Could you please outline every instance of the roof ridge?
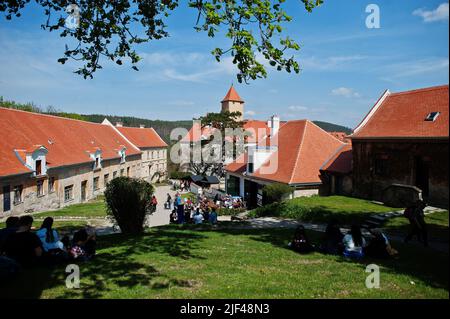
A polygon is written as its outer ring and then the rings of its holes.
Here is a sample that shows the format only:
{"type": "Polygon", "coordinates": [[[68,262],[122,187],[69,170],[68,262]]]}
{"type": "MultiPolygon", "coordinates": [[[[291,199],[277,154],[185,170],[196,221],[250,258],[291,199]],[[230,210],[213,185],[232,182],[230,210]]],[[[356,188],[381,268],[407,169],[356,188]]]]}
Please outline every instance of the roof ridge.
{"type": "Polygon", "coordinates": [[[65,117],[49,114],[44,113],[40,113],[36,112],[28,111],[17,109],[12,108],[4,107],[0,105],[0,110],[2,109],[7,110],[29,114],[46,117],[48,117],[65,120],[71,121],[75,121],[90,124],[97,125],[101,125],[103,124],[99,123],[87,121],[76,119],[65,117]]]}
{"type": "Polygon", "coordinates": [[[429,87],[423,88],[414,89],[403,91],[395,92],[391,92],[391,96],[394,95],[412,94],[424,92],[428,91],[439,90],[443,89],[448,88],[449,85],[447,83],[446,85],[442,85],[429,87]]]}
{"type": "Polygon", "coordinates": [[[308,122],[309,121],[305,121],[305,126],[304,124],[303,131],[301,137],[302,137],[297,150],[296,155],[296,160],[290,175],[289,182],[289,184],[291,184],[293,179],[294,172],[296,171],[299,160],[300,154],[305,137],[306,133],[306,129],[308,122]]]}
{"type": "Polygon", "coordinates": [[[307,122],[311,123],[313,125],[323,132],[332,137],[338,141],[343,144],[345,144],[345,143],[333,135],[329,133],[331,132],[326,131],[319,126],[314,123],[313,121],[307,120],[307,122]]]}

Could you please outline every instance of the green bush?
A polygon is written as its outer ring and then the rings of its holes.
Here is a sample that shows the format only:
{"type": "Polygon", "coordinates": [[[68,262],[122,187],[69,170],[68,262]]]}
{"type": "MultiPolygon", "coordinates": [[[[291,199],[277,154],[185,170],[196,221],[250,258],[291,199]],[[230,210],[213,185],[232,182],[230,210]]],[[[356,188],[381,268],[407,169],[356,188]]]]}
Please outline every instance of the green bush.
{"type": "Polygon", "coordinates": [[[279,183],[274,183],[266,185],[265,185],[262,190],[263,194],[263,202],[266,206],[266,204],[270,204],[276,202],[281,202],[287,195],[291,194],[294,190],[293,188],[285,184],[279,183]]]}
{"type": "Polygon", "coordinates": [[[191,174],[188,172],[187,172],[174,171],[170,172],[170,178],[173,179],[183,179],[189,177],[191,174]]]}
{"type": "Polygon", "coordinates": [[[244,208],[221,208],[217,209],[217,214],[220,216],[234,216],[238,215],[238,214],[246,211],[246,209],[244,208]]]}
{"type": "Polygon", "coordinates": [[[151,211],[151,198],[154,192],[153,186],[147,182],[142,180],[125,177],[119,177],[110,181],[107,186],[104,194],[108,215],[113,216],[123,233],[134,234],[143,232],[144,227],[145,215],[151,211]]]}

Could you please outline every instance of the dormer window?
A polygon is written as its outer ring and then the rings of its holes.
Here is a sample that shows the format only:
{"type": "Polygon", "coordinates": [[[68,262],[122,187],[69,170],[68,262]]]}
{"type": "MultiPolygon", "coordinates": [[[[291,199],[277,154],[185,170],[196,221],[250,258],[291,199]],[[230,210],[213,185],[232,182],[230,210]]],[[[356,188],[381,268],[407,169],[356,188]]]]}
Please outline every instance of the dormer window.
{"type": "Polygon", "coordinates": [[[101,157],[100,155],[96,155],[95,158],[94,166],[94,170],[99,169],[103,168],[102,167],[101,162],[101,157]]]}
{"type": "Polygon", "coordinates": [[[42,175],[42,160],[36,160],[35,163],[35,168],[36,176],[38,176],[42,175]]]}
{"type": "Polygon", "coordinates": [[[121,164],[125,163],[126,159],[126,151],[125,153],[126,149],[124,148],[119,151],[120,161],[121,164]]]}
{"type": "Polygon", "coordinates": [[[435,121],[440,114],[440,112],[430,112],[425,119],[425,121],[435,121]]]}

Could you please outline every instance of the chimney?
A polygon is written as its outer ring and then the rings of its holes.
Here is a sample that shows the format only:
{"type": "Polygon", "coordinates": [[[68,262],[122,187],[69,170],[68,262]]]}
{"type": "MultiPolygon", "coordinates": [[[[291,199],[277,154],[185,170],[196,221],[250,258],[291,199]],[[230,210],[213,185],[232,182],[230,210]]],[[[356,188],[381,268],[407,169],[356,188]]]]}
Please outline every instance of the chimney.
{"type": "Polygon", "coordinates": [[[280,118],[278,115],[274,115],[270,118],[269,123],[270,132],[271,136],[273,136],[277,134],[279,130],[280,126],[280,118]]]}
{"type": "Polygon", "coordinates": [[[122,127],[123,125],[123,123],[121,122],[116,122],[116,127],[122,127]]]}
{"type": "Polygon", "coordinates": [[[145,128],[145,125],[144,124],[140,124],[139,126],[141,129],[145,128]]]}

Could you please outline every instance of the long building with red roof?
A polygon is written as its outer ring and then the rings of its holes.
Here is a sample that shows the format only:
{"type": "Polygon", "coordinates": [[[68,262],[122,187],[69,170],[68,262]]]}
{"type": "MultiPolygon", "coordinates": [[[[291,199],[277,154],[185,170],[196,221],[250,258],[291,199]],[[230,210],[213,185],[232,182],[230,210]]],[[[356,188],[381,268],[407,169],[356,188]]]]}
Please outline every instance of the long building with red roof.
{"type": "MultiPolygon", "coordinates": [[[[335,177],[337,181],[347,175],[353,178],[352,192],[354,196],[386,202],[390,200],[390,204],[404,206],[407,200],[401,198],[405,189],[417,189],[424,200],[431,204],[438,206],[448,207],[449,193],[449,96],[448,85],[444,85],[395,93],[386,90],[356,128],[351,136],[352,152],[347,149],[343,149],[332,158],[328,162],[322,169],[324,176],[335,177]],[[394,193],[396,189],[400,190],[398,194],[394,193]]],[[[334,188],[339,193],[339,183],[329,188],[334,188]]],[[[330,178],[329,183],[335,183],[330,178]]]]}
{"type": "Polygon", "coordinates": [[[0,124],[2,135],[0,142],[0,215],[39,211],[58,208],[71,204],[86,201],[102,193],[106,184],[114,177],[124,175],[135,177],[142,177],[142,163],[143,149],[154,144],[158,149],[167,146],[153,130],[145,129],[137,132],[131,129],[122,133],[112,126],[0,107],[0,124]]]}

